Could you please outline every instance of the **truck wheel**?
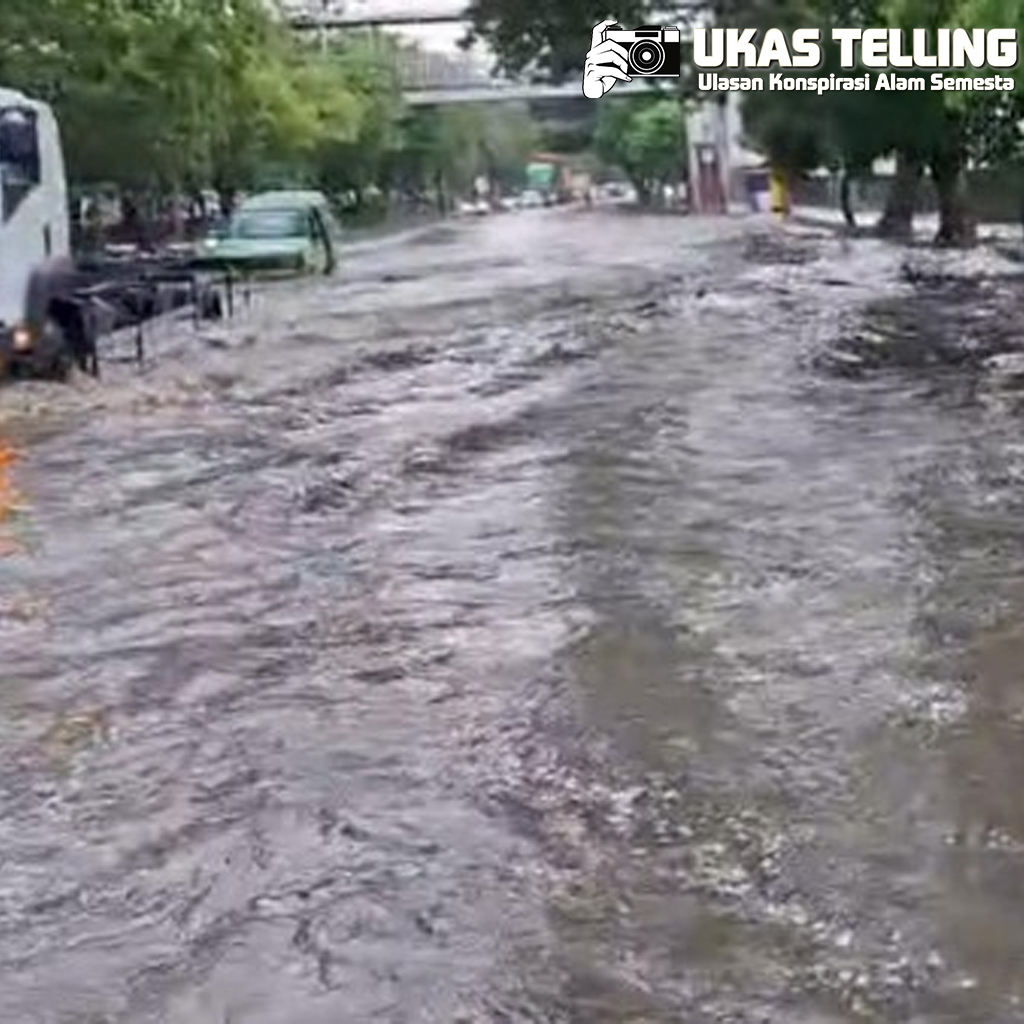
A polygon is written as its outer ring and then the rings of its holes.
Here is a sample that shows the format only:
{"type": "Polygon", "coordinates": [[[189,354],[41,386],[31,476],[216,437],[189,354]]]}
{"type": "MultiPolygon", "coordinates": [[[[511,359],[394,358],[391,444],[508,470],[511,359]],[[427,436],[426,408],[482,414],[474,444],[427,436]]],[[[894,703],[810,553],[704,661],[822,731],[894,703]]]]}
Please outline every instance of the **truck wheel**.
{"type": "Polygon", "coordinates": [[[53,354],[47,374],[53,379],[66,380],[76,368],[94,377],[99,378],[99,365],[96,336],[92,326],[81,310],[72,309],[63,313],[59,320],[52,314],[47,317],[43,330],[51,340],[53,354]]]}
{"type": "Polygon", "coordinates": [[[45,378],[62,383],[67,383],[74,369],[74,361],[69,340],[67,333],[55,319],[48,317],[45,322],[43,331],[49,343],[53,345],[55,352],[44,372],[45,378]]]}
{"type": "Polygon", "coordinates": [[[223,306],[220,295],[216,290],[211,288],[202,292],[199,303],[199,314],[201,319],[208,320],[219,320],[223,319],[223,306]]]}
{"type": "Polygon", "coordinates": [[[67,383],[73,374],[74,368],[74,362],[69,352],[65,349],[55,357],[51,365],[50,378],[55,381],[61,383],[67,383]]]}

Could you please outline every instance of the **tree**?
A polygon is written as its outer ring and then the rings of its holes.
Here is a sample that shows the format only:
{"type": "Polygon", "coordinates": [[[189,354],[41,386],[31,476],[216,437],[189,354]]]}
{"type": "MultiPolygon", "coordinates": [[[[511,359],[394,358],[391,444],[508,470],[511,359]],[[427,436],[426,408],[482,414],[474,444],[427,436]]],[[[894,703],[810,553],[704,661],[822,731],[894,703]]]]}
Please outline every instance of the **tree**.
{"type": "Polygon", "coordinates": [[[468,190],[479,175],[485,175],[494,183],[512,186],[523,182],[527,160],[539,137],[539,130],[525,106],[518,104],[501,105],[460,103],[445,107],[418,108],[407,116],[398,172],[406,188],[433,191],[441,208],[446,208],[454,194],[468,190]]]}
{"type": "Polygon", "coordinates": [[[640,202],[645,205],[660,201],[665,184],[678,180],[685,175],[687,152],[686,122],[684,109],[678,98],[610,98],[602,103],[594,138],[595,150],[604,161],[623,170],[635,188],[640,202]]]}
{"type": "MultiPolygon", "coordinates": [[[[850,183],[868,172],[876,158],[907,144],[918,124],[914,105],[919,93],[887,93],[880,95],[872,91],[778,92],[765,89],[748,95],[743,110],[745,127],[753,143],[767,154],[772,164],[792,176],[824,166],[841,174],[841,199],[847,223],[854,228],[856,223],[850,203],[850,183]]],[[[856,70],[841,67],[839,47],[830,40],[833,27],[863,27],[885,24],[879,0],[786,0],[781,4],[762,5],[753,0],[730,0],[717,6],[718,21],[738,27],[776,28],[817,27],[822,41],[823,65],[812,70],[787,69],[787,75],[811,77],[854,74],[856,70]]],[[[918,176],[910,178],[911,188],[900,195],[909,202],[906,223],[908,232],[918,176]]]]}
{"type": "Polygon", "coordinates": [[[399,71],[400,45],[393,37],[361,32],[344,37],[330,48],[326,59],[338,84],[359,102],[360,114],[355,132],[346,137],[326,138],[318,147],[316,157],[316,178],[326,191],[355,193],[357,207],[363,209],[368,187],[385,183],[391,176],[396,153],[402,143],[402,123],[404,112],[399,71]]]}
{"type": "Polygon", "coordinates": [[[538,147],[541,137],[539,126],[531,115],[527,106],[521,103],[506,103],[495,109],[483,119],[481,143],[482,170],[494,183],[509,188],[518,187],[525,182],[527,164],[531,155],[538,147]]]}
{"type": "MultiPolygon", "coordinates": [[[[974,227],[966,203],[965,170],[972,161],[1006,159],[1017,145],[1018,100],[992,93],[864,90],[821,94],[761,92],[752,94],[744,112],[748,130],[777,162],[804,170],[824,163],[842,170],[845,182],[868,171],[875,158],[895,154],[897,170],[878,229],[884,235],[904,237],[910,234],[918,187],[926,169],[930,174],[938,197],[940,221],[936,241],[940,244],[970,244],[974,227]]],[[[786,0],[790,19],[820,27],[826,41],[835,26],[861,27],[886,26],[900,29],[954,27],[973,17],[990,25],[1008,17],[1007,6],[1020,8],[1020,0],[806,0],[786,0]]],[[[808,75],[865,73],[869,69],[842,69],[838,64],[838,47],[825,44],[825,64],[808,75]]],[[[739,2],[732,12],[749,12],[758,8],[739,2]]],[[[889,69],[897,76],[918,76],[915,70],[889,69]]],[[[775,7],[771,15],[773,22],[783,18],[775,7]]],[[[847,220],[853,219],[847,203],[847,220]]]]}
{"type": "Polygon", "coordinates": [[[212,95],[217,98],[209,160],[211,180],[224,197],[239,189],[311,176],[317,147],[329,139],[349,139],[357,132],[362,110],[358,97],[346,88],[333,67],[317,52],[301,47],[254,11],[248,25],[235,24],[221,33],[223,60],[220,78],[212,95]]]}
{"type": "Polygon", "coordinates": [[[312,147],[325,137],[350,137],[358,124],[359,102],[330,67],[304,50],[272,20],[262,0],[154,0],[130,5],[116,0],[7,0],[0,7],[0,71],[4,81],[53,102],[61,122],[70,172],[79,182],[111,182],[124,187],[171,191],[211,180],[230,188],[253,181],[261,164],[306,159],[312,147]]]}
{"type": "Polygon", "coordinates": [[[411,113],[406,123],[404,148],[406,177],[416,182],[418,189],[433,190],[439,208],[443,211],[449,207],[454,193],[465,189],[470,185],[481,164],[480,140],[482,132],[481,112],[466,103],[448,107],[422,108],[411,113]]]}
{"type": "MultiPolygon", "coordinates": [[[[478,40],[484,40],[497,55],[499,69],[512,74],[526,73],[559,81],[576,72],[581,76],[585,55],[590,49],[593,26],[609,18],[607,0],[558,0],[557,4],[545,0],[472,0],[468,10],[471,26],[464,41],[467,46],[478,40]]],[[[615,15],[626,25],[638,25],[649,21],[654,5],[646,0],[622,0],[615,5],[615,15]]]]}

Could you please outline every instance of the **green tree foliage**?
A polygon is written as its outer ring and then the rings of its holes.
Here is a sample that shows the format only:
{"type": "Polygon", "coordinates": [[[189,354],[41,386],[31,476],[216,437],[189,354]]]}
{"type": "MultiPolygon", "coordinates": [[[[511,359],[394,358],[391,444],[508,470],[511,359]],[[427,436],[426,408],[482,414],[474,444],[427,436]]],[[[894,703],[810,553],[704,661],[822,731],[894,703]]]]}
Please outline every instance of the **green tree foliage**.
{"type": "Polygon", "coordinates": [[[246,188],[317,183],[327,191],[363,197],[400,179],[411,189],[441,183],[446,193],[465,189],[480,172],[508,181],[521,174],[536,137],[535,125],[524,107],[490,108],[467,106],[409,112],[401,96],[401,62],[409,48],[384,34],[353,32],[331,41],[327,47],[309,46],[272,18],[266,0],[1,0],[0,5],[0,82],[52,102],[60,119],[70,177],[79,185],[102,184],[155,195],[212,186],[224,194],[246,188]]]}
{"type": "MultiPolygon", "coordinates": [[[[763,91],[747,94],[744,121],[752,142],[784,168],[797,172],[825,164],[841,170],[847,178],[865,174],[877,157],[896,156],[898,170],[881,228],[901,234],[909,229],[918,183],[925,169],[930,172],[940,203],[940,242],[969,241],[971,224],[964,206],[964,172],[967,165],[1019,159],[1024,98],[1024,62],[1016,70],[1017,88],[1009,94],[917,91],[808,93],[763,91]]],[[[819,26],[827,42],[833,27],[956,28],[1024,27],[1024,0],[709,0],[703,6],[712,13],[717,25],[756,29],[819,26]]],[[[555,6],[536,0],[473,0],[473,36],[484,38],[496,49],[505,70],[530,70],[559,78],[580,72],[593,25],[607,16],[604,3],[579,0],[555,6]]],[[[615,11],[627,27],[652,20],[651,11],[659,5],[637,1],[615,11]]],[[[868,69],[841,69],[837,47],[825,43],[825,67],[806,74],[863,73],[868,69]]],[[[611,145],[607,124],[624,114],[607,114],[602,146],[611,145]]],[[[920,72],[895,69],[897,76],[920,72]]]]}
{"type": "Polygon", "coordinates": [[[399,64],[403,49],[394,37],[376,33],[358,32],[345,37],[333,44],[323,58],[330,83],[343,85],[343,94],[354,97],[359,104],[359,115],[354,131],[322,139],[316,154],[315,171],[318,184],[329,192],[353,192],[361,206],[368,188],[388,182],[402,141],[403,108],[399,64]]]}
{"type": "Polygon", "coordinates": [[[399,173],[402,181],[411,187],[427,187],[433,190],[442,205],[448,204],[452,195],[469,191],[477,175],[486,175],[493,183],[513,188],[524,181],[526,163],[539,140],[539,130],[525,106],[518,104],[495,105],[459,103],[444,107],[422,108],[411,113],[406,121],[399,173]]]}
{"type": "Polygon", "coordinates": [[[34,0],[5,0],[0,7],[0,81],[53,101],[61,122],[72,175],[79,180],[112,182],[127,186],[182,187],[195,180],[219,180],[229,185],[249,181],[262,161],[306,159],[324,138],[352,138],[358,129],[362,107],[334,65],[306,51],[272,21],[262,0],[34,0]]]}
{"type": "MultiPolygon", "coordinates": [[[[965,171],[968,164],[1010,159],[1019,144],[1020,102],[1015,94],[933,91],[929,88],[923,91],[864,91],[815,94],[765,91],[752,94],[745,107],[745,123],[752,137],[777,163],[796,171],[827,164],[855,177],[866,172],[877,157],[896,155],[898,171],[880,227],[887,233],[908,234],[915,203],[916,185],[924,170],[929,170],[939,202],[940,223],[937,241],[955,244],[972,240],[973,228],[965,203],[965,171]]],[[[894,27],[909,32],[911,28],[1015,27],[1008,9],[1024,7],[1016,0],[808,0],[796,16],[803,24],[821,26],[823,39],[829,40],[832,27],[894,27]]],[[[825,44],[825,66],[806,74],[863,74],[867,68],[843,69],[838,64],[838,46],[825,44]]],[[[921,76],[920,69],[892,69],[896,76],[921,76]]],[[[730,17],[743,18],[744,4],[738,4],[730,17]]]]}
{"type": "Polygon", "coordinates": [[[606,162],[624,171],[636,189],[641,202],[650,203],[660,200],[663,185],[682,179],[686,175],[687,155],[686,119],[683,105],[678,98],[610,98],[602,103],[594,138],[597,153],[606,162]]]}
{"type": "MultiPolygon", "coordinates": [[[[590,50],[593,27],[608,18],[608,0],[560,0],[556,3],[545,0],[472,0],[468,10],[472,26],[466,40],[467,45],[478,39],[486,41],[496,53],[502,70],[515,73],[528,72],[558,80],[581,73],[585,55],[590,50]]],[[[626,28],[648,22],[652,5],[646,0],[619,0],[614,6],[614,14],[626,28]]]]}
{"type": "Polygon", "coordinates": [[[518,187],[525,182],[525,169],[531,155],[540,145],[541,133],[538,124],[532,117],[526,105],[519,103],[508,103],[499,108],[484,112],[480,126],[481,145],[480,150],[485,173],[498,184],[510,188],[518,187]]]}

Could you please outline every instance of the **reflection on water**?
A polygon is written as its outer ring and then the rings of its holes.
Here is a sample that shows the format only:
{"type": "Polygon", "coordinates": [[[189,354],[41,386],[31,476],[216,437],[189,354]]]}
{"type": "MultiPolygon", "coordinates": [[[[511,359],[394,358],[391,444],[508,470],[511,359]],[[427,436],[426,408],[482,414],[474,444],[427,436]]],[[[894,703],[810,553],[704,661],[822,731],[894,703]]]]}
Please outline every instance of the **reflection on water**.
{"type": "MultiPolygon", "coordinates": [[[[576,565],[577,590],[597,614],[594,629],[574,648],[570,671],[587,713],[635,765],[639,783],[629,838],[633,865],[616,879],[625,903],[609,956],[638,935],[649,978],[692,977],[698,961],[716,1001],[729,991],[736,962],[744,963],[744,989],[774,1002],[801,990],[800,1004],[885,1021],[1003,1021],[1020,1009],[1024,939],[1018,915],[1024,891],[1024,802],[1012,784],[1024,766],[1024,621],[1012,617],[1024,554],[1017,431],[954,399],[922,395],[921,378],[890,373],[852,387],[794,374],[788,323],[719,284],[715,304],[681,305],[624,351],[573,411],[574,472],[564,479],[562,527],[590,556],[576,565]],[[709,926],[708,906],[722,908],[732,928],[709,926]],[[710,931],[714,956],[697,955],[710,931]],[[683,907],[695,887],[710,897],[683,907]],[[653,950],[674,962],[654,968],[653,950]],[[664,778],[678,800],[663,799],[664,778]]],[[[578,943],[581,926],[561,926],[578,943]]]]}
{"type": "Polygon", "coordinates": [[[1024,630],[1016,614],[1011,621],[981,632],[968,667],[969,681],[963,717],[948,727],[945,746],[948,751],[950,789],[955,802],[955,829],[950,836],[945,872],[950,929],[967,972],[962,984],[969,987],[971,1004],[996,1014],[1001,996],[1020,1006],[1024,995],[1020,966],[1024,959],[1024,936],[1021,932],[1019,914],[1024,894],[1024,799],[1015,784],[1024,769],[1024,630]]]}

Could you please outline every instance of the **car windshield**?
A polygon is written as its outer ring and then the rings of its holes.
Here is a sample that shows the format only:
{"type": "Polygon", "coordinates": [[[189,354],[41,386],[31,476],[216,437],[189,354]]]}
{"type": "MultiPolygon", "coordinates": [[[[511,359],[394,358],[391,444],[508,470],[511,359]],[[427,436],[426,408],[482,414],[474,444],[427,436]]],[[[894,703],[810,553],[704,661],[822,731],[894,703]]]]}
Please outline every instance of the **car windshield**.
{"type": "Polygon", "coordinates": [[[233,238],[256,239],[287,238],[305,236],[307,232],[307,223],[305,213],[299,210],[255,210],[240,212],[233,221],[227,234],[233,238]]]}

